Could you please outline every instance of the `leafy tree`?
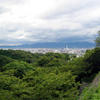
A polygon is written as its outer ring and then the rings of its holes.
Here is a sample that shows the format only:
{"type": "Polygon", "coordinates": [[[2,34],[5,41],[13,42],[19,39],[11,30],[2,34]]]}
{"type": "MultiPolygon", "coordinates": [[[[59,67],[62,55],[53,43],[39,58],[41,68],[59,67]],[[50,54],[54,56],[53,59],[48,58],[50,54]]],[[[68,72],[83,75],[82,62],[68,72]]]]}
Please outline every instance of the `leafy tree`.
{"type": "Polygon", "coordinates": [[[42,58],[41,56],[37,62],[37,65],[41,67],[46,67],[49,62],[50,62],[50,58],[46,57],[47,56],[42,56],[42,58]]]}
{"type": "Polygon", "coordinates": [[[26,72],[30,70],[33,70],[35,68],[31,67],[33,66],[27,63],[22,61],[18,62],[19,61],[15,61],[13,62],[12,62],[3,67],[3,71],[9,70],[13,69],[14,71],[14,76],[21,78],[23,78],[23,74],[24,76],[26,72]]]}
{"type": "Polygon", "coordinates": [[[6,56],[0,55],[0,71],[4,70],[3,69],[3,65],[4,66],[9,63],[14,61],[14,60],[6,56]]]}
{"type": "Polygon", "coordinates": [[[25,76],[23,80],[28,82],[28,86],[33,87],[33,92],[32,90],[33,95],[32,96],[32,100],[76,100],[76,98],[78,95],[78,88],[79,84],[75,82],[75,76],[72,75],[71,72],[61,73],[55,74],[57,73],[43,73],[41,74],[40,70],[37,71],[39,71],[38,73],[34,72],[30,72],[25,76]],[[40,72],[40,76],[39,74],[40,72]]]}
{"type": "Polygon", "coordinates": [[[98,36],[97,36],[95,41],[96,43],[96,47],[100,47],[100,31],[98,31],[98,36]]]}
{"type": "Polygon", "coordinates": [[[67,64],[67,63],[70,58],[68,54],[64,54],[54,53],[48,53],[40,57],[37,61],[37,66],[44,67],[59,67],[63,65],[67,64]]]}
{"type": "Polygon", "coordinates": [[[85,55],[85,62],[90,64],[89,65],[87,68],[87,70],[92,70],[90,72],[91,74],[96,73],[99,71],[100,71],[100,48],[95,48],[95,49],[88,51],[85,55]]]}
{"type": "Polygon", "coordinates": [[[20,50],[12,50],[8,49],[10,50],[0,50],[0,55],[3,55],[11,58],[16,60],[28,62],[26,63],[34,63],[42,54],[35,53],[37,54],[35,54],[28,52],[20,50]]]}

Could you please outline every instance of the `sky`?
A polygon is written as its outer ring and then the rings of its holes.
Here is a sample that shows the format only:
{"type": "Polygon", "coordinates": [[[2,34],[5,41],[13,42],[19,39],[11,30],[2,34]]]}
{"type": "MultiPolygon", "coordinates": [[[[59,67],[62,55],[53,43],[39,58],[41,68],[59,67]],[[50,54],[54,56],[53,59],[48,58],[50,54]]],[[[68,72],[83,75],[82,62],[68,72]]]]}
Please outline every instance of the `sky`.
{"type": "Polygon", "coordinates": [[[76,38],[77,41],[87,41],[92,42],[99,29],[100,31],[100,0],[0,0],[0,45],[18,45],[26,43],[46,42],[61,42],[66,41],[72,37],[72,39],[76,38]],[[77,37],[85,37],[81,39],[81,38],[77,40],[77,37]]]}

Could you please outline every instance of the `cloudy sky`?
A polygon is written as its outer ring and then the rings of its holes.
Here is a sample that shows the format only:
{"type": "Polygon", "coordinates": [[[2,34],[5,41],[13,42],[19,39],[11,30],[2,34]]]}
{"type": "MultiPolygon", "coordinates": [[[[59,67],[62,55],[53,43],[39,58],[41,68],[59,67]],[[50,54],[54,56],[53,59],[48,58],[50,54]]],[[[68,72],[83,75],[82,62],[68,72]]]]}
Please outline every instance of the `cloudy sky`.
{"type": "Polygon", "coordinates": [[[81,41],[93,41],[93,38],[96,34],[99,29],[100,31],[100,0],[0,0],[0,45],[7,44],[13,45],[17,45],[22,43],[33,42],[33,43],[38,42],[53,42],[64,41],[72,37],[86,37],[81,41]]]}

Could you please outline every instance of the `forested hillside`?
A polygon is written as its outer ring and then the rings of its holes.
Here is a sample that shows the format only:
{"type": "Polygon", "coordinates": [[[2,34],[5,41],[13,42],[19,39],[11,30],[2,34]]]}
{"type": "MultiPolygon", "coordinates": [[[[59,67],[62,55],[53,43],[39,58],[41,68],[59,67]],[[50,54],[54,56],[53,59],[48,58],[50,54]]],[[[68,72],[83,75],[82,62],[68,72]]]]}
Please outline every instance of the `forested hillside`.
{"type": "MultiPolygon", "coordinates": [[[[85,87],[90,85],[99,71],[100,71],[100,48],[96,48],[92,50],[88,50],[85,55],[82,56],[77,58],[75,55],[69,54],[50,53],[44,54],[32,54],[32,53],[19,50],[0,50],[0,100],[79,100],[81,95],[82,96],[86,94],[82,92],[86,91],[85,87]]],[[[80,99],[83,100],[97,100],[95,99],[80,99]]]]}

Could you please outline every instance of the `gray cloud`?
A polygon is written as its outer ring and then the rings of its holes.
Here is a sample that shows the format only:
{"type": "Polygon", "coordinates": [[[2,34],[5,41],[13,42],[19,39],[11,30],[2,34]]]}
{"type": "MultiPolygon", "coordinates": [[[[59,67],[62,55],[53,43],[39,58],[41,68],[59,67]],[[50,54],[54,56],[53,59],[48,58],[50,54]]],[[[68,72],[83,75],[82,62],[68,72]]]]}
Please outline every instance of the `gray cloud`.
{"type": "MultiPolygon", "coordinates": [[[[0,40],[4,41],[6,40],[5,44],[8,40],[8,43],[14,42],[15,43],[37,42],[47,42],[64,41],[69,38],[74,37],[85,37],[85,34],[87,38],[85,40],[92,41],[95,36],[97,32],[100,28],[100,20],[99,22],[100,16],[100,1],[96,0],[87,0],[83,2],[83,0],[58,0],[60,1],[52,0],[48,0],[50,1],[45,0],[39,1],[41,0],[34,1],[36,0],[0,0],[0,40]]],[[[84,39],[85,38],[82,38],[80,39],[84,41],[84,39]]]]}
{"type": "Polygon", "coordinates": [[[23,3],[27,0],[0,0],[0,3],[5,4],[18,4],[23,3]]]}
{"type": "Polygon", "coordinates": [[[1,6],[0,9],[0,15],[8,12],[10,10],[6,8],[1,6]]]}

